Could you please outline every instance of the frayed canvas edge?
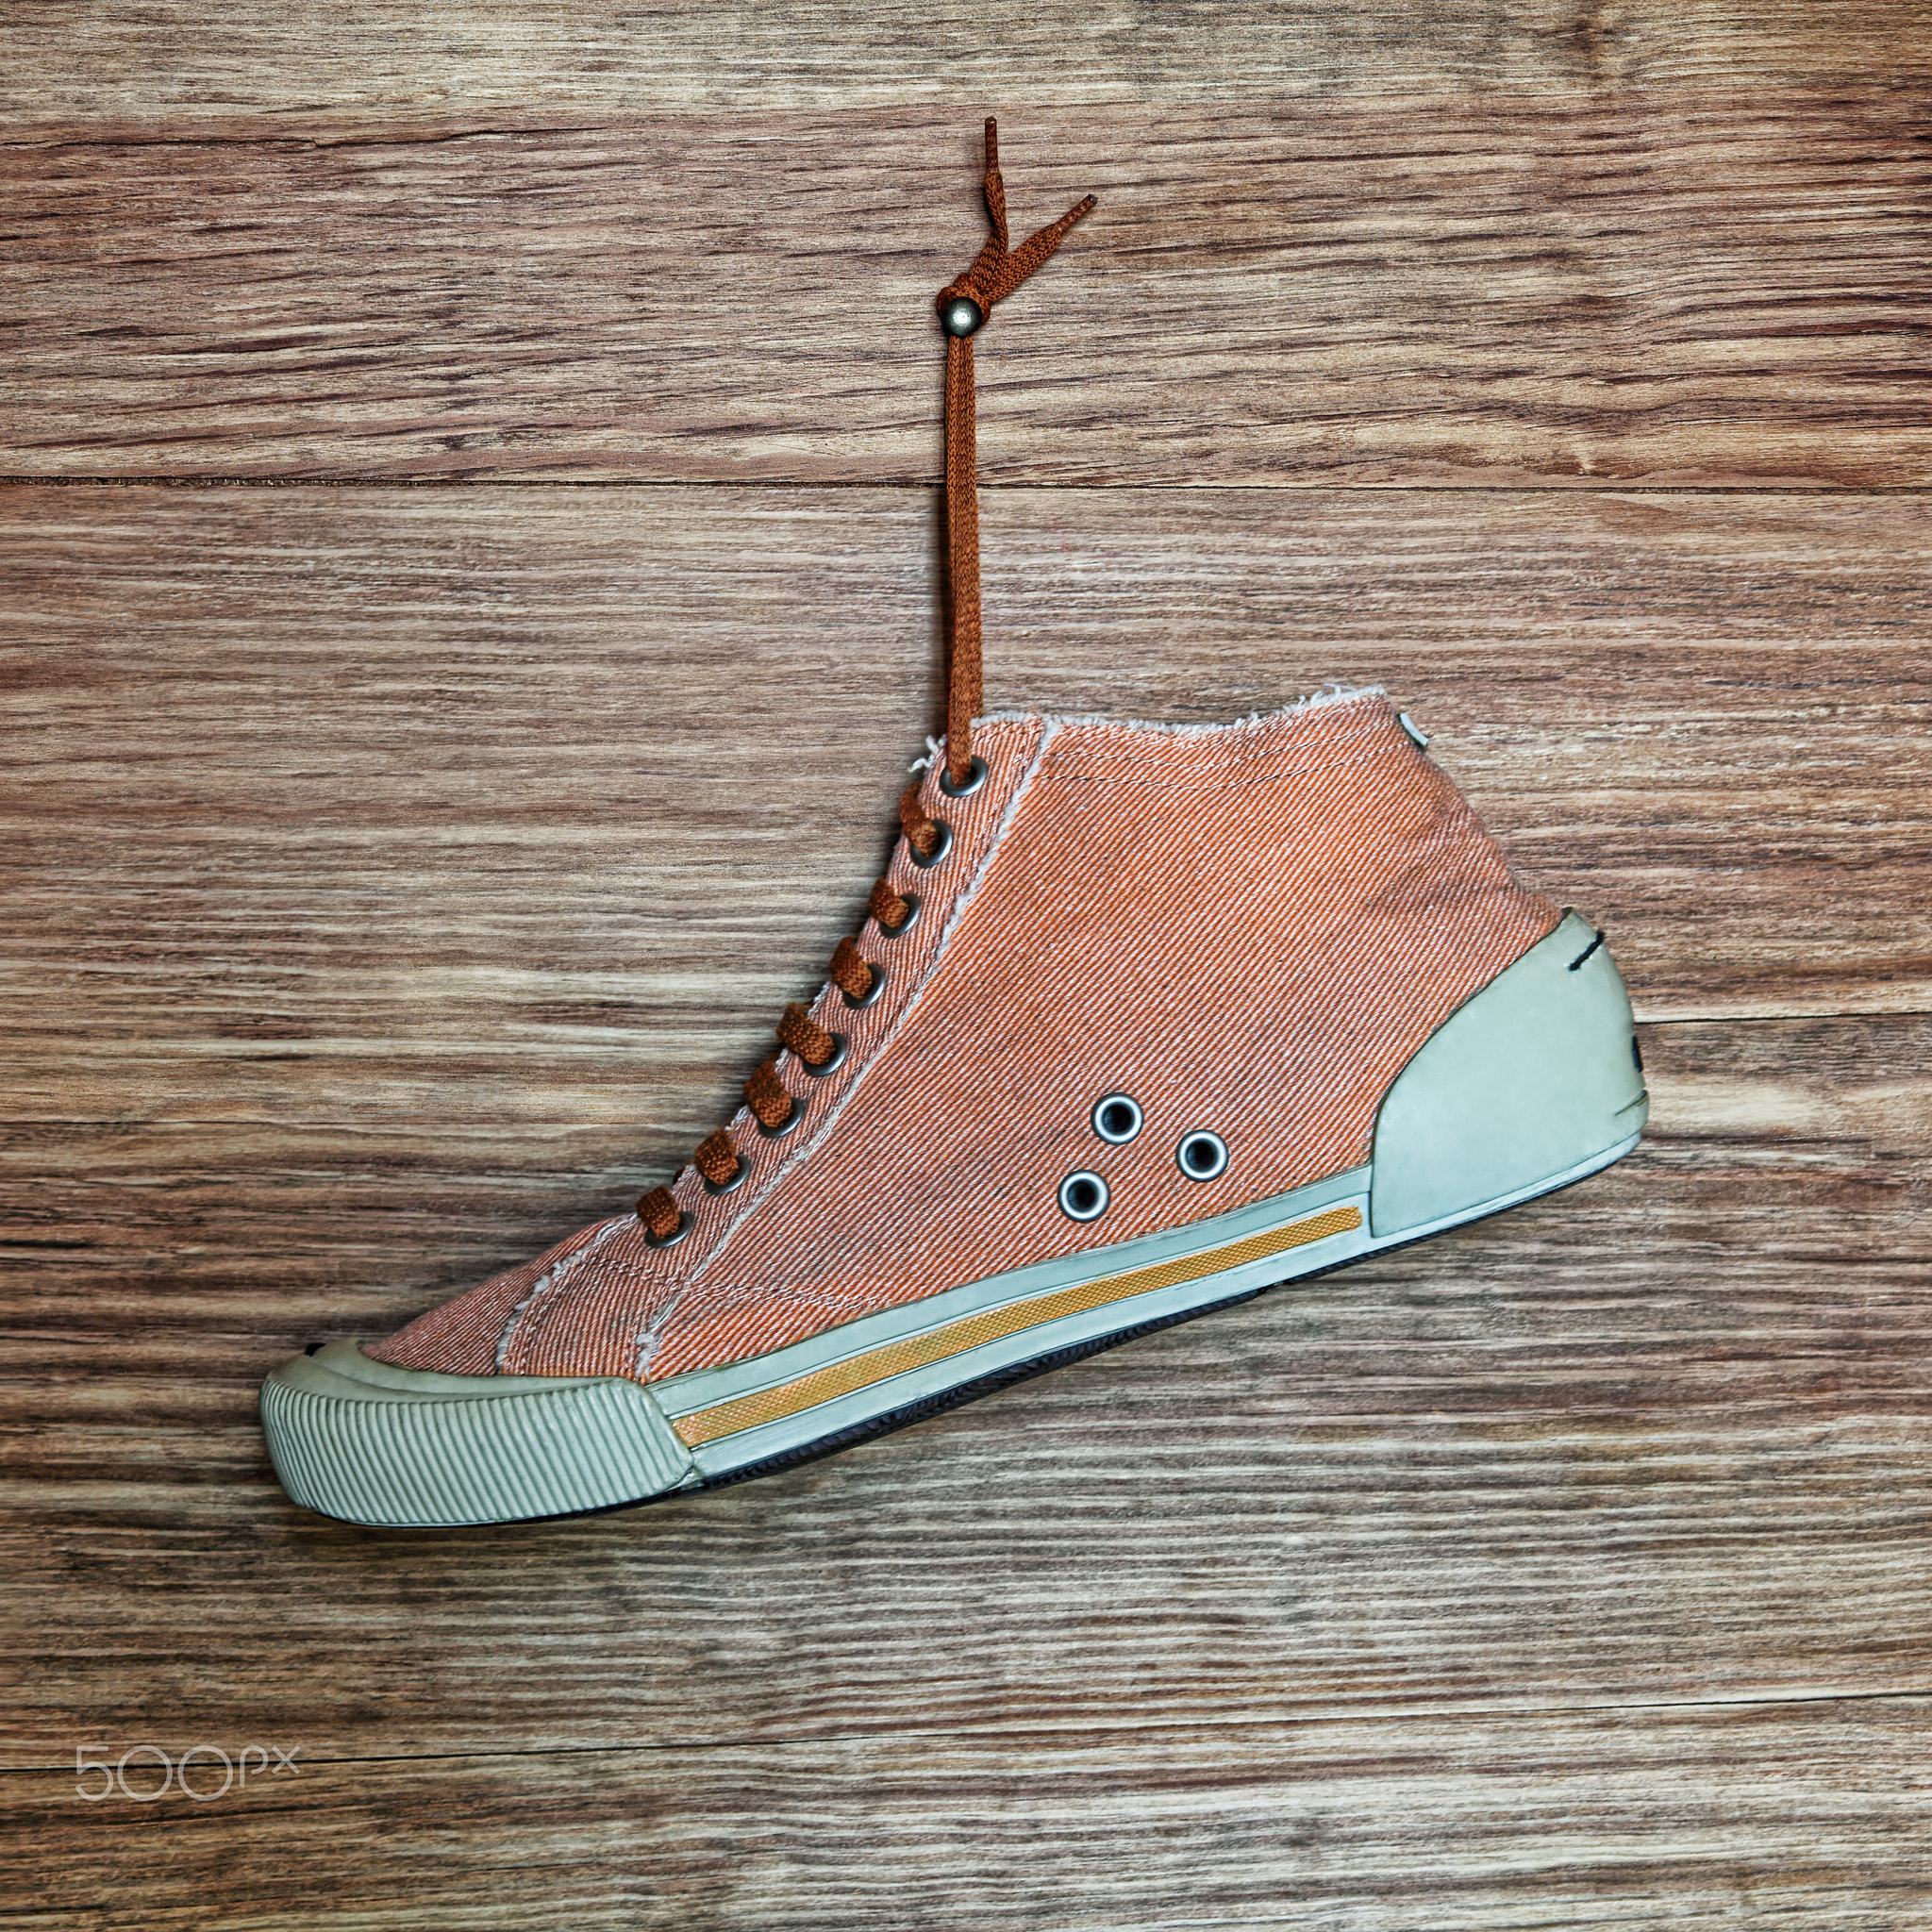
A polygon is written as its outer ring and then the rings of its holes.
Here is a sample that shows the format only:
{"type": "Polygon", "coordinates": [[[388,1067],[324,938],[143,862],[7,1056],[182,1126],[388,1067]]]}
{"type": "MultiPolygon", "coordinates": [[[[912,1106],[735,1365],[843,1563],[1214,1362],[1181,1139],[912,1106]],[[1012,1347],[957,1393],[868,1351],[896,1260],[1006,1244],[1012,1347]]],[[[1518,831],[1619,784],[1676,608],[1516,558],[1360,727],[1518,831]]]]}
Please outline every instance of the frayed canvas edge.
{"type": "Polygon", "coordinates": [[[1041,723],[1053,731],[1072,727],[1100,727],[1168,737],[1194,737],[1256,730],[1305,714],[1376,697],[1387,698],[1386,688],[1379,686],[1355,687],[1332,683],[1305,697],[1269,712],[1257,711],[1230,721],[1201,723],[1168,722],[1017,711],[991,712],[974,721],[975,727],[981,724],[1041,723]]]}

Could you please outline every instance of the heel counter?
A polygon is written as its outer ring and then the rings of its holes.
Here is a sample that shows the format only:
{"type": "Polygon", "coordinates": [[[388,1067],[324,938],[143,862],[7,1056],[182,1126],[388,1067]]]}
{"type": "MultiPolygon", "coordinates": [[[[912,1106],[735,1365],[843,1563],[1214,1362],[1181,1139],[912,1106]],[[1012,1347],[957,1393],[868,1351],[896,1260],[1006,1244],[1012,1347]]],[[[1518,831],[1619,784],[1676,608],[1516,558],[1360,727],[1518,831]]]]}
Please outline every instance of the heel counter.
{"type": "Polygon", "coordinates": [[[1645,1123],[1647,1108],[1628,995],[1599,934],[1572,910],[1550,934],[1457,1008],[1409,1060],[1383,1098],[1374,1137],[1370,1222],[1377,1240],[1469,1217],[1489,1206],[1540,1191],[1630,1141],[1645,1123]]]}

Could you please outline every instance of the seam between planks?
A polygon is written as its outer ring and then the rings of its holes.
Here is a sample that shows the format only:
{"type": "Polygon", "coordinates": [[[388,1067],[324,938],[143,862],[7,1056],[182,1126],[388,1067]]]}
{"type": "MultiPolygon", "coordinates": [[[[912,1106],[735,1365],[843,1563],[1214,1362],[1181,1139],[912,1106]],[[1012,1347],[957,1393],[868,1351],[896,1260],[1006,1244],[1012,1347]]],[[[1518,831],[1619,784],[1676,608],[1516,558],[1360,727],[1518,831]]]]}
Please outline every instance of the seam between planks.
{"type": "MultiPolygon", "coordinates": [[[[821,1751],[829,1746],[884,1744],[924,1740],[938,1743],[994,1742],[1021,1736],[1089,1743],[1113,1739],[1149,1740],[1167,1735],[1262,1729],[1280,1730],[1454,1719],[1539,1719],[1650,1713],[1684,1714],[1781,1710],[1837,1705],[1915,1704],[1932,1708],[1932,1689],[1822,1692],[1808,1694],[1534,1704],[1416,1704],[1337,1712],[1240,1715],[1209,1721],[1088,1725],[1023,1723],[942,1729],[909,1727],[775,1739],[684,1738],[644,1742],[322,1756],[305,1754],[305,1762],[318,1766],[406,1765],[652,1756],[664,1753],[821,1751]]],[[[65,1757],[46,1763],[0,1766],[0,1778],[72,1773],[65,1757]]]]}
{"type": "MultiPolygon", "coordinates": [[[[761,491],[804,492],[858,491],[934,494],[943,489],[941,481],[908,482],[889,478],[653,477],[521,477],[513,475],[399,477],[381,474],[316,475],[202,474],[168,476],[103,475],[88,476],[0,473],[0,489],[391,489],[402,491],[561,490],[761,491]]],[[[979,494],[1053,490],[1088,493],[1117,491],[1182,496],[1221,493],[1510,496],[1534,494],[1561,497],[1633,493],[1649,496],[1911,499],[1932,496],[1932,484],[1890,486],[1652,484],[1640,477],[1605,477],[1591,482],[1475,484],[1210,481],[1184,485],[1166,481],[979,481],[979,494]]]]}

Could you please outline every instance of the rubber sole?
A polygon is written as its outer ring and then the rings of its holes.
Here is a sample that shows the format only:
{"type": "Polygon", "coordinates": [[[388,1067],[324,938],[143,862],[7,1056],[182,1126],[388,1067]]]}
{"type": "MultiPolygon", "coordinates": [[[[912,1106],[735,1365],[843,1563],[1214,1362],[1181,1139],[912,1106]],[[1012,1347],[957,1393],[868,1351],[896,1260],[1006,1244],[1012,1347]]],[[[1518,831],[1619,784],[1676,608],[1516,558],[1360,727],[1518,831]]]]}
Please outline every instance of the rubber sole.
{"type": "Polygon", "coordinates": [[[278,1476],[292,1501],[327,1516],[375,1526],[451,1526],[581,1513],[622,1505],[689,1483],[691,1459],[644,1388],[622,1378],[477,1377],[442,1375],[375,1362],[352,1342],[338,1342],[278,1366],[264,1381],[259,1403],[262,1426],[278,1476]]]}
{"type": "Polygon", "coordinates": [[[859,1321],[769,1357],[647,1387],[623,1378],[444,1376],[373,1361],[353,1343],[338,1342],[272,1371],[262,1389],[261,1422],[276,1471],[292,1501],[340,1520],[384,1527],[448,1527],[608,1512],[691,1490],[731,1486],[834,1453],[1145,1334],[1419,1241],[1571,1185],[1616,1162],[1639,1143],[1636,1131],[1567,1169],[1434,1223],[1378,1238],[1369,1227],[1370,1169],[1357,1170],[1243,1210],[1108,1250],[1108,1273],[1093,1273],[1101,1256],[1041,1265],[859,1321]]]}

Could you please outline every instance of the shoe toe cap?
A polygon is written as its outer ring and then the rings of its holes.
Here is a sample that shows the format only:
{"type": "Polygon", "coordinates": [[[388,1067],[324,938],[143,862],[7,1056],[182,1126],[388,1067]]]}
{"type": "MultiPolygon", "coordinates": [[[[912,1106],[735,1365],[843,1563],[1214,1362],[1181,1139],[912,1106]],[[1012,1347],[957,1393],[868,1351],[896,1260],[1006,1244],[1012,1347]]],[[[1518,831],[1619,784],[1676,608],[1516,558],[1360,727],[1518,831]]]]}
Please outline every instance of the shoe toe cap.
{"type": "Polygon", "coordinates": [[[381,1526],[451,1526],[577,1513],[638,1502],[685,1483],[692,1459],[646,1389],[625,1378],[449,1374],[375,1360],[352,1342],[337,1342],[280,1364],[263,1382],[260,1407],[264,1434],[282,1486],[297,1504],[346,1521],[381,1526]]]}

